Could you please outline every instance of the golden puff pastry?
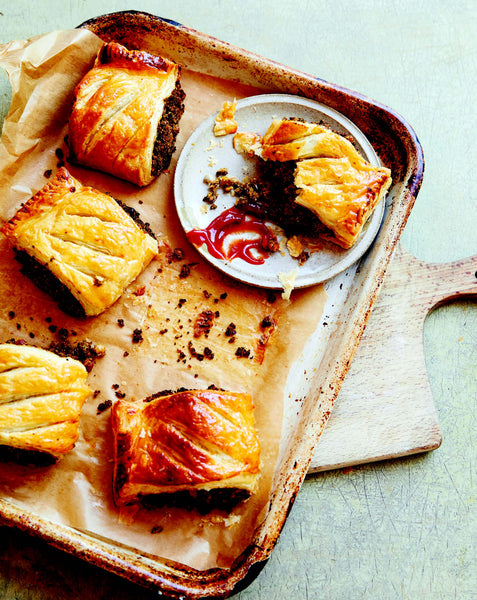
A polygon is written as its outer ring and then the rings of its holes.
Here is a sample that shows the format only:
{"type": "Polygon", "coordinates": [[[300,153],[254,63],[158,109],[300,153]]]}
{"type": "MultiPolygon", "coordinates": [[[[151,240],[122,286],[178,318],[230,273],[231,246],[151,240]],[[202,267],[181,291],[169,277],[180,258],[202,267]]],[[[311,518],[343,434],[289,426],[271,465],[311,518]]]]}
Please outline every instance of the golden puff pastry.
{"type": "Polygon", "coordinates": [[[119,401],[112,408],[112,427],[115,439],[114,497],[118,506],[139,502],[144,496],[182,492],[195,493],[202,492],[245,492],[245,498],[256,490],[260,467],[260,447],[255,428],[253,403],[250,395],[246,394],[212,390],[190,390],[153,398],[150,402],[138,403],[119,401]]]}
{"type": "Polygon", "coordinates": [[[282,162],[314,156],[314,148],[318,141],[316,137],[320,136],[321,146],[323,150],[323,138],[327,137],[328,142],[333,139],[335,155],[339,150],[341,136],[334,137],[326,134],[334,134],[329,129],[320,125],[299,120],[287,119],[274,119],[263,136],[248,132],[238,132],[234,137],[234,147],[237,152],[251,155],[255,154],[266,160],[278,161],[282,162]]]}
{"type": "Polygon", "coordinates": [[[285,163],[292,160],[297,164],[294,173],[295,194],[294,202],[312,211],[315,215],[333,234],[332,241],[346,249],[351,248],[359,236],[366,221],[387,192],[392,182],[390,170],[384,167],[375,167],[365,160],[349,140],[323,125],[292,119],[276,119],[271,124],[264,136],[257,140],[256,134],[238,133],[233,145],[237,151],[250,156],[254,154],[266,161],[285,163]]]}
{"type": "Polygon", "coordinates": [[[180,84],[180,67],[170,60],[141,51],[128,49],[112,41],[102,47],[91,70],[83,78],[75,89],[75,100],[69,122],[68,144],[69,148],[69,160],[111,174],[144,187],[168,167],[175,148],[175,142],[184,108],[183,102],[185,95],[180,84]]]}
{"type": "Polygon", "coordinates": [[[79,422],[81,410],[84,402],[91,392],[86,382],[87,372],[83,364],[74,359],[61,357],[49,351],[26,345],[0,344],[0,444],[22,450],[42,452],[59,459],[73,448],[79,436],[79,422]]]}
{"type": "Polygon", "coordinates": [[[4,224],[1,230],[11,242],[15,249],[17,258],[23,265],[22,272],[33,280],[38,286],[57,300],[64,311],[79,317],[98,315],[112,305],[123,293],[125,289],[145,268],[157,253],[158,249],[157,241],[142,229],[114,198],[90,187],[84,186],[62,167],[40,191],[27,201],[11,220],[4,224]]]}
{"type": "Polygon", "coordinates": [[[348,157],[341,158],[316,158],[299,161],[295,171],[295,185],[299,189],[295,201],[313,212],[327,228],[333,232],[333,241],[345,249],[351,248],[359,236],[366,221],[384,196],[391,183],[390,171],[384,167],[377,168],[363,160],[359,164],[348,157]]]}
{"type": "Polygon", "coordinates": [[[263,137],[261,154],[264,159],[280,161],[299,160],[314,157],[339,157],[346,156],[354,163],[360,164],[364,160],[349,140],[322,125],[294,120],[284,119],[280,120],[274,120],[263,137]]]}

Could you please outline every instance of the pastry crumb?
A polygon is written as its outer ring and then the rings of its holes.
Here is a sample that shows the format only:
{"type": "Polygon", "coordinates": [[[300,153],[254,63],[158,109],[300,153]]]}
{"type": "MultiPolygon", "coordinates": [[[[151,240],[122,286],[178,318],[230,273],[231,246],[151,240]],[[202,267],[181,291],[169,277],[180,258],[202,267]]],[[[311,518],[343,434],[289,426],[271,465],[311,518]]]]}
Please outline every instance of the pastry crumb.
{"type": "Polygon", "coordinates": [[[215,140],[211,139],[209,143],[209,145],[206,149],[206,151],[210,152],[212,150],[217,146],[217,142],[215,140]]]}
{"type": "Polygon", "coordinates": [[[261,156],[262,142],[261,136],[255,133],[251,132],[238,132],[234,135],[233,142],[233,146],[235,151],[239,154],[243,154],[251,158],[256,155],[257,156],[261,156]]]}
{"type": "Polygon", "coordinates": [[[300,239],[296,236],[292,236],[287,240],[286,244],[289,254],[294,258],[298,258],[302,253],[304,249],[303,245],[300,239]]]}
{"type": "Polygon", "coordinates": [[[298,273],[298,269],[295,269],[287,273],[279,273],[278,276],[279,280],[282,285],[284,290],[281,297],[285,300],[289,300],[291,293],[294,288],[295,281],[298,273]]]}
{"type": "Polygon", "coordinates": [[[214,135],[218,137],[234,133],[237,131],[238,125],[235,119],[235,111],[237,102],[235,98],[232,102],[225,101],[215,120],[213,130],[214,135]]]}

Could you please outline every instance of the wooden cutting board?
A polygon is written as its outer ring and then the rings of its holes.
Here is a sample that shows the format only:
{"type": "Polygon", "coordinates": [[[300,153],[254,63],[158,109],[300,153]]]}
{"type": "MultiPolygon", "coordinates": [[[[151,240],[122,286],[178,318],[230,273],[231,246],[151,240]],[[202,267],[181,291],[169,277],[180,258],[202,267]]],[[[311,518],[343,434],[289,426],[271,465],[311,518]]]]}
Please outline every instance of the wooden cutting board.
{"type": "Polygon", "coordinates": [[[432,308],[447,301],[466,296],[477,296],[477,256],[450,263],[432,264],[419,261],[398,245],[354,359],[339,394],[335,407],[317,446],[309,468],[310,473],[412,454],[437,448],[442,440],[435,406],[429,384],[425,362],[423,342],[423,327],[425,318],[432,308]]]}

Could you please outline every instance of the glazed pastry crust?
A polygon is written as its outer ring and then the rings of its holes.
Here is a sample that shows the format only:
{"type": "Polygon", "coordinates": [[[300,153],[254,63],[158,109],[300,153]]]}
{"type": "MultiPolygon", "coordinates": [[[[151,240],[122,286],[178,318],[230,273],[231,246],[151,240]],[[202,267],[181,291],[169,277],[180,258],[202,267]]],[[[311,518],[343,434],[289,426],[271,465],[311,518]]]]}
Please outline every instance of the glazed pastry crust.
{"type": "Polygon", "coordinates": [[[282,162],[295,161],[294,181],[297,191],[295,202],[311,210],[332,233],[332,241],[346,249],[351,248],[357,240],[366,221],[387,192],[392,182],[390,170],[384,167],[375,167],[365,160],[349,140],[322,125],[291,119],[275,119],[259,142],[255,134],[237,133],[233,142],[236,150],[250,156],[254,154],[265,160],[282,162]]]}
{"type": "Polygon", "coordinates": [[[141,273],[157,253],[157,242],[152,236],[145,233],[112,197],[90,187],[84,186],[65,169],[61,168],[54,177],[17,212],[15,216],[2,227],[2,231],[17,250],[22,250],[50,271],[71,293],[83,307],[86,316],[93,316],[101,313],[114,303],[122,294],[127,286],[141,273]]]}
{"type": "Polygon", "coordinates": [[[364,160],[359,164],[353,163],[348,156],[343,158],[318,158],[299,161],[295,173],[295,184],[299,191],[295,201],[315,213],[322,223],[333,232],[335,242],[345,249],[351,248],[357,240],[366,221],[384,196],[391,183],[390,170],[383,168],[375,168],[364,160]]]}
{"type": "Polygon", "coordinates": [[[248,394],[209,390],[195,390],[171,394],[143,403],[119,401],[113,406],[111,419],[115,443],[114,495],[116,504],[123,505],[138,502],[143,495],[215,489],[242,489],[252,493],[255,489],[260,468],[260,448],[255,429],[252,399],[248,394]]]}
{"type": "Polygon", "coordinates": [[[286,161],[297,161],[295,173],[295,184],[298,189],[296,202],[312,211],[333,233],[335,242],[347,250],[354,245],[365,223],[385,194],[391,183],[391,174],[388,168],[375,167],[363,158],[350,141],[326,127],[318,124],[284,119],[273,121],[263,138],[262,147],[262,157],[267,160],[286,161]]]}
{"type": "Polygon", "coordinates": [[[49,351],[27,345],[0,344],[0,444],[23,450],[43,452],[59,458],[71,450],[79,437],[79,422],[82,405],[91,392],[86,382],[87,372],[84,366],[77,360],[60,357],[49,351]]]}
{"type": "Polygon", "coordinates": [[[75,100],[69,123],[69,160],[106,172],[141,186],[149,184],[156,175],[153,171],[153,153],[159,123],[163,114],[165,101],[171,96],[180,78],[180,68],[176,63],[161,57],[154,56],[143,51],[129,50],[117,43],[110,43],[104,45],[99,53],[92,69],[88,72],[75,89],[75,100]]]}

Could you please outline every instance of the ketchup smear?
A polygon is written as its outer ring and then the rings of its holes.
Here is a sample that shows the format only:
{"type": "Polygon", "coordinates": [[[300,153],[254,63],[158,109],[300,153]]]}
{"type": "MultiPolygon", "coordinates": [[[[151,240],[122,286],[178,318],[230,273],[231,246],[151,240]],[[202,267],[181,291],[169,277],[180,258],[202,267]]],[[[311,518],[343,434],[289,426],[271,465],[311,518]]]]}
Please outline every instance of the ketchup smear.
{"type": "Polygon", "coordinates": [[[251,264],[263,264],[269,254],[267,250],[269,242],[275,237],[262,221],[244,213],[233,207],[224,211],[205,228],[192,230],[187,233],[188,240],[198,247],[205,243],[210,254],[216,258],[229,260],[240,258],[251,264]],[[250,234],[259,234],[250,238],[250,234]]]}

